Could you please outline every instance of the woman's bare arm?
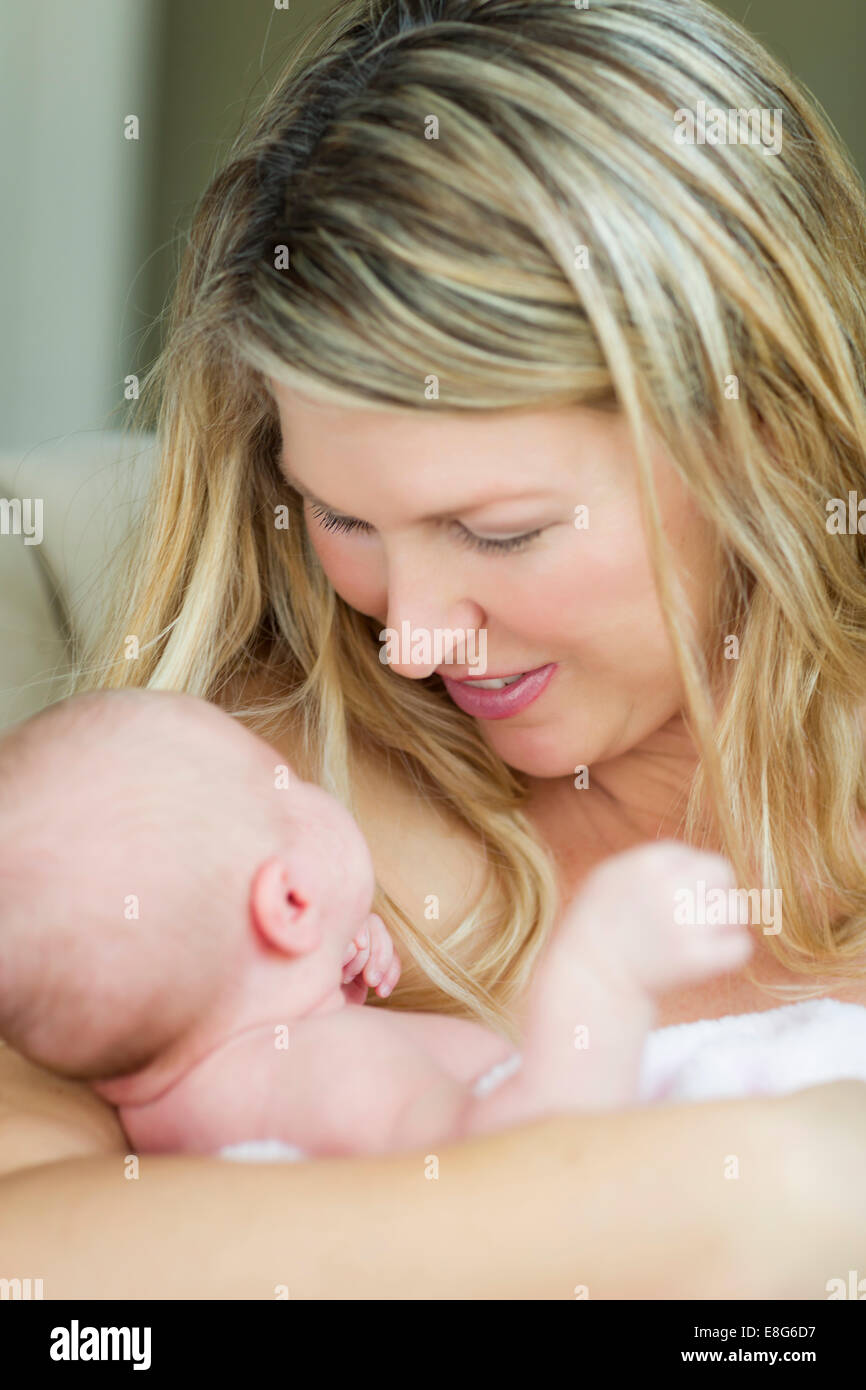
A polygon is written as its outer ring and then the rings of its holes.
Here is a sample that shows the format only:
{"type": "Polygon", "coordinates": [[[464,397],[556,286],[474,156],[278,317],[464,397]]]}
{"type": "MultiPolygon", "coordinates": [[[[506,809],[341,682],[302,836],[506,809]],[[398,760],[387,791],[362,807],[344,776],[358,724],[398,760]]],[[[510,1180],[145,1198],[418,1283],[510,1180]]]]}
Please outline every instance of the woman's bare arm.
{"type": "Polygon", "coordinates": [[[60,1077],[29,1061],[9,1047],[0,1043],[0,1177],[15,1169],[65,1158],[115,1151],[126,1152],[128,1144],[114,1110],[92,1092],[86,1084],[60,1077]]]}
{"type": "MultiPolygon", "coordinates": [[[[827,1278],[866,1264],[864,1201],[859,1195],[865,1123],[840,1125],[840,1116],[866,1116],[866,1086],[846,1082],[777,1101],[742,1101],[555,1118],[439,1149],[437,1179],[421,1153],[382,1158],[323,1160],[307,1164],[242,1164],[185,1156],[143,1156],[137,1178],[126,1177],[123,1139],[69,1092],[57,1097],[58,1161],[50,1161],[48,1130],[39,1133],[31,1166],[14,1168],[14,1123],[0,1129],[0,1159],[7,1169],[0,1179],[0,1277],[40,1277],[46,1298],[273,1299],[279,1287],[302,1299],[572,1299],[583,1285],[591,1298],[821,1298],[827,1278]],[[811,1168],[812,1161],[834,1164],[832,1185],[811,1168]],[[731,1178],[730,1155],[737,1158],[739,1177],[731,1178]]],[[[43,1099],[21,1112],[25,1127],[40,1107],[50,1119],[43,1099]]]]}

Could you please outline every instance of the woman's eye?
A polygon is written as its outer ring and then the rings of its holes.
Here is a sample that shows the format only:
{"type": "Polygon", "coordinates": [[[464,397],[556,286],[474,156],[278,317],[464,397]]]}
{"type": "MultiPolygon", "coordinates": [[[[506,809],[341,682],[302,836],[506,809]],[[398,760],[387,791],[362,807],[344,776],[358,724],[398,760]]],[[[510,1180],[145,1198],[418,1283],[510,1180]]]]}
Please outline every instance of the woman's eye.
{"type": "MultiPolygon", "coordinates": [[[[461,542],[482,553],[501,553],[518,550],[527,545],[542,533],[543,527],[518,536],[499,539],[482,537],[477,535],[459,522],[455,522],[456,534],[461,542]]],[[[370,533],[374,528],[370,524],[360,520],[331,512],[310,502],[310,511],[324,531],[345,534],[356,532],[370,533]]]]}
{"type": "Polygon", "coordinates": [[[522,549],[539,536],[544,528],[538,528],[533,531],[512,537],[497,539],[478,536],[460,523],[456,523],[458,527],[458,537],[462,542],[479,551],[488,553],[493,552],[503,553],[522,549]]]}
{"type": "Polygon", "coordinates": [[[369,524],[356,519],[339,515],[328,511],[310,503],[310,510],[324,530],[340,533],[347,533],[359,530],[367,532],[373,529],[369,524]]]}

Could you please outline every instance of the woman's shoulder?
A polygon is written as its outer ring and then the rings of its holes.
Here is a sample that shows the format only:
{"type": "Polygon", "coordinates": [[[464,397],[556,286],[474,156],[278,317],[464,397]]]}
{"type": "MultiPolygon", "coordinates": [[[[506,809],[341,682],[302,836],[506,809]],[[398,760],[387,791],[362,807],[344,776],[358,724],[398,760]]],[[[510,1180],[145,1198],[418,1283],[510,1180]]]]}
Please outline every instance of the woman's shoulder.
{"type": "Polygon", "coordinates": [[[385,759],[373,749],[361,747],[355,753],[354,777],[357,818],[371,850],[380,882],[412,920],[423,927],[425,934],[439,938],[459,923],[482,888],[485,874],[484,854],[475,835],[442,805],[437,803],[419,786],[413,784],[396,759],[385,759]]]}

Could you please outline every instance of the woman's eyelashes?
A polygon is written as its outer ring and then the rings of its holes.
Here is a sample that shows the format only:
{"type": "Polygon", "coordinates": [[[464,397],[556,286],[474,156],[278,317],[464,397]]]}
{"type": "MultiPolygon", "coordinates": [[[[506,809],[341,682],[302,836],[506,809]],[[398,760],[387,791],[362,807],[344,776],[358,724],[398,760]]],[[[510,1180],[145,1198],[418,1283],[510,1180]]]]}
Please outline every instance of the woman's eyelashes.
{"type": "MultiPolygon", "coordinates": [[[[451,523],[455,530],[456,537],[463,543],[478,551],[485,552],[506,552],[521,549],[537,538],[545,528],[538,528],[530,532],[510,537],[497,539],[479,536],[457,521],[451,523]]],[[[340,534],[356,532],[370,533],[374,528],[368,523],[349,517],[330,512],[314,504],[309,504],[310,510],[323,530],[340,534]]]]}
{"type": "Polygon", "coordinates": [[[522,549],[537,538],[541,534],[543,527],[530,532],[506,538],[488,538],[479,536],[458,522],[454,523],[456,538],[462,543],[477,551],[483,552],[509,552],[522,549]]]}
{"type": "Polygon", "coordinates": [[[328,511],[310,502],[309,507],[311,514],[315,516],[321,528],[329,532],[344,533],[359,531],[368,532],[373,529],[369,524],[356,519],[339,515],[328,511]]]}

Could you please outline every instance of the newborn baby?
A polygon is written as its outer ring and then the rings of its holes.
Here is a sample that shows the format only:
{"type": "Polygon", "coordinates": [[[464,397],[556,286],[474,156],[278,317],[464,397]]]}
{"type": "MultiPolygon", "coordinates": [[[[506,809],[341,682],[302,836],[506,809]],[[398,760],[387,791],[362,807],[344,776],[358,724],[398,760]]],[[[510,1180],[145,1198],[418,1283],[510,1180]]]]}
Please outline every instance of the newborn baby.
{"type": "Polygon", "coordinates": [[[136,1150],[212,1152],[247,1140],[276,1140],[312,1155],[366,1154],[420,1148],[568,1109],[618,1106],[635,1101],[641,1054],[659,992],[741,966],[752,947],[744,926],[676,926],[673,907],[675,889],[704,878],[709,888],[734,886],[724,860],[668,841],[616,856],[592,874],[539,961],[529,996],[521,1058],[509,1041],[476,1023],[442,1015],[365,1006],[368,985],[387,995],[399,978],[400,964],[382,920],[371,912],[375,876],[364,839],[349,812],[321,789],[287,772],[279,753],[215,706],[187,695],[125,690],[76,696],[11,729],[0,743],[0,1036],[28,1057],[57,1072],[86,1080],[115,1106],[136,1150]]]}

